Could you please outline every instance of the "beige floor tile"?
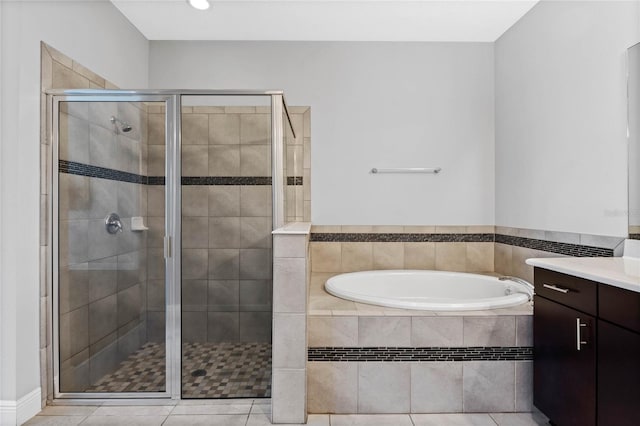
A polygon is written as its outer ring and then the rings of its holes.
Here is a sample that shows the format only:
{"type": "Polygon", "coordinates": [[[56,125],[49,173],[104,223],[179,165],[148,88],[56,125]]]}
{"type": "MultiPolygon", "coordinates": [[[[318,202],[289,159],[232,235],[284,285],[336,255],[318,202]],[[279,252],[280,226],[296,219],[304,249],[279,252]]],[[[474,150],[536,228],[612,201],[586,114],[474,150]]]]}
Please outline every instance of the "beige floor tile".
{"type": "MultiPolygon", "coordinates": [[[[254,400],[249,398],[231,398],[229,399],[188,399],[180,400],[177,405],[179,406],[192,405],[248,405],[250,406],[254,404],[254,400]]],[[[176,414],[173,411],[172,414],[176,414]]],[[[268,397],[266,400],[269,401],[268,397]]]]}
{"type": "Polygon", "coordinates": [[[58,425],[62,426],[71,425],[77,425],[81,423],[87,416],[35,416],[25,423],[23,425],[58,425]]]}
{"type": "Polygon", "coordinates": [[[538,412],[532,413],[494,413],[490,415],[499,426],[530,426],[547,425],[549,420],[545,416],[538,412]]]}
{"type": "Polygon", "coordinates": [[[411,417],[415,426],[496,426],[496,424],[488,414],[412,414],[411,417]]]}
{"type": "Polygon", "coordinates": [[[270,418],[270,413],[253,413],[249,415],[246,426],[268,426],[272,424],[270,418]]]}
{"type": "Polygon", "coordinates": [[[313,415],[311,413],[308,417],[307,422],[307,426],[329,426],[330,424],[330,416],[328,415],[323,415],[317,414],[313,415]]]}
{"type": "Polygon", "coordinates": [[[168,416],[159,416],[90,416],[86,418],[86,420],[82,422],[82,425],[103,425],[132,426],[161,426],[168,416]]]}
{"type": "Polygon", "coordinates": [[[216,426],[245,426],[248,415],[177,415],[175,416],[169,416],[163,425],[164,426],[189,425],[216,426]]]}
{"type": "Polygon", "coordinates": [[[169,415],[175,406],[102,406],[97,408],[93,414],[95,416],[138,416],[161,415],[169,415]]]}
{"type": "Polygon", "coordinates": [[[413,424],[409,415],[396,415],[376,414],[374,415],[331,415],[331,426],[412,426],[413,424]]]}
{"type": "Polygon", "coordinates": [[[216,404],[212,405],[177,405],[172,412],[171,415],[207,415],[230,414],[249,414],[251,408],[251,404],[216,404]]]}
{"type": "Polygon", "coordinates": [[[259,414],[270,415],[271,413],[271,406],[270,402],[267,404],[254,404],[251,408],[250,414],[253,415],[259,414]]]}
{"type": "Polygon", "coordinates": [[[98,407],[97,405],[95,406],[48,406],[43,409],[38,415],[47,416],[87,416],[93,414],[98,407]]]}
{"type": "MultiPolygon", "coordinates": [[[[269,426],[272,424],[270,420],[270,414],[257,413],[249,415],[248,421],[246,426],[269,426]]],[[[308,415],[306,426],[330,426],[329,415],[308,415]]],[[[297,426],[295,425],[303,426],[303,424],[290,424],[290,426],[297,426]]]]}

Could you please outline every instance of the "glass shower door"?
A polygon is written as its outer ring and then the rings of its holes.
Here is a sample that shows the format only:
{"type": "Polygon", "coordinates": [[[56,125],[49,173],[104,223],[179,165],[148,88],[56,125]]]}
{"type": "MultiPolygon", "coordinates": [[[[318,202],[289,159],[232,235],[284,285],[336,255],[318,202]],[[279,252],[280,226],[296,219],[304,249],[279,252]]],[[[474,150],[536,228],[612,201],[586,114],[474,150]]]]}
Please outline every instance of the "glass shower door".
{"type": "Polygon", "coordinates": [[[67,96],[54,98],[53,205],[54,239],[54,317],[54,384],[57,397],[99,396],[103,394],[130,396],[142,394],[167,394],[166,310],[166,270],[164,254],[165,218],[165,129],[167,121],[164,100],[157,97],[67,96]]]}
{"type": "Polygon", "coordinates": [[[271,243],[272,221],[271,142],[271,96],[183,96],[181,117],[182,271],[182,398],[220,398],[269,397],[271,389],[272,259],[271,243]]]}

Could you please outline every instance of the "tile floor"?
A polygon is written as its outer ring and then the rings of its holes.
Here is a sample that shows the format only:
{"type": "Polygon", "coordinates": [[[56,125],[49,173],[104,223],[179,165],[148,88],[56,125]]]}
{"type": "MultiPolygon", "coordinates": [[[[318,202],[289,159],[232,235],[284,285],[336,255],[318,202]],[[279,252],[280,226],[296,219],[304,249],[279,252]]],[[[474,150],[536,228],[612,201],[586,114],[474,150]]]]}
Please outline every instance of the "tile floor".
{"type": "MultiPolygon", "coordinates": [[[[182,353],[182,394],[184,398],[259,398],[270,397],[271,379],[271,343],[250,343],[184,343],[182,353]],[[191,374],[200,369],[203,375],[191,374]]],[[[165,350],[163,344],[148,342],[121,363],[115,371],[99,379],[87,392],[123,392],[164,391],[165,373],[165,350]]]]}
{"type": "MultiPolygon", "coordinates": [[[[257,426],[270,425],[270,399],[237,399],[220,401],[183,400],[174,405],[137,406],[129,405],[63,406],[49,406],[25,424],[30,425],[110,425],[153,426],[190,425],[257,426]]],[[[534,426],[547,424],[547,419],[539,413],[498,413],[494,414],[426,414],[396,415],[309,415],[307,425],[312,426],[534,426]]]]}

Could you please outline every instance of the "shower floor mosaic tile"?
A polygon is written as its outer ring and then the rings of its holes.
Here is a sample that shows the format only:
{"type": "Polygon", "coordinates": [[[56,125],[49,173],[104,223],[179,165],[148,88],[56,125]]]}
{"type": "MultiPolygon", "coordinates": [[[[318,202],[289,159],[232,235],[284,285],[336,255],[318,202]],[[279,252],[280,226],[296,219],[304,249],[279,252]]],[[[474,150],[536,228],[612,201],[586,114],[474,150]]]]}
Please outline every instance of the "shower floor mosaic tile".
{"type": "MultiPolygon", "coordinates": [[[[182,366],[182,398],[254,398],[271,397],[271,343],[185,343],[183,347],[182,366]]],[[[165,374],[165,345],[151,342],[144,345],[122,362],[117,370],[101,378],[88,392],[156,392],[164,390],[165,374]]]]}
{"type": "Polygon", "coordinates": [[[183,398],[216,398],[271,397],[271,343],[190,343],[183,345],[182,392],[183,398]],[[206,374],[202,376],[191,374],[197,370],[205,370],[206,374]]]}
{"type": "Polygon", "coordinates": [[[86,391],[89,392],[161,392],[165,390],[165,350],[163,344],[153,343],[146,343],[139,349],[130,355],[126,360],[122,361],[117,369],[113,372],[104,376],[86,391]]]}

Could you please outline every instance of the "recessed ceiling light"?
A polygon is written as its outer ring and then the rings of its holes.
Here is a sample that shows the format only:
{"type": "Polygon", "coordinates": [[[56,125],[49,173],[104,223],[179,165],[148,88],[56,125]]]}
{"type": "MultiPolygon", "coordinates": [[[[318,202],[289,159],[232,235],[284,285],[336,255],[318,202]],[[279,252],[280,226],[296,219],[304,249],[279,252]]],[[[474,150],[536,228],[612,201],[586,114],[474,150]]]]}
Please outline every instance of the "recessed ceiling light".
{"type": "Polygon", "coordinates": [[[210,6],[209,1],[207,0],[187,0],[187,3],[194,8],[200,10],[207,10],[210,6]]]}

